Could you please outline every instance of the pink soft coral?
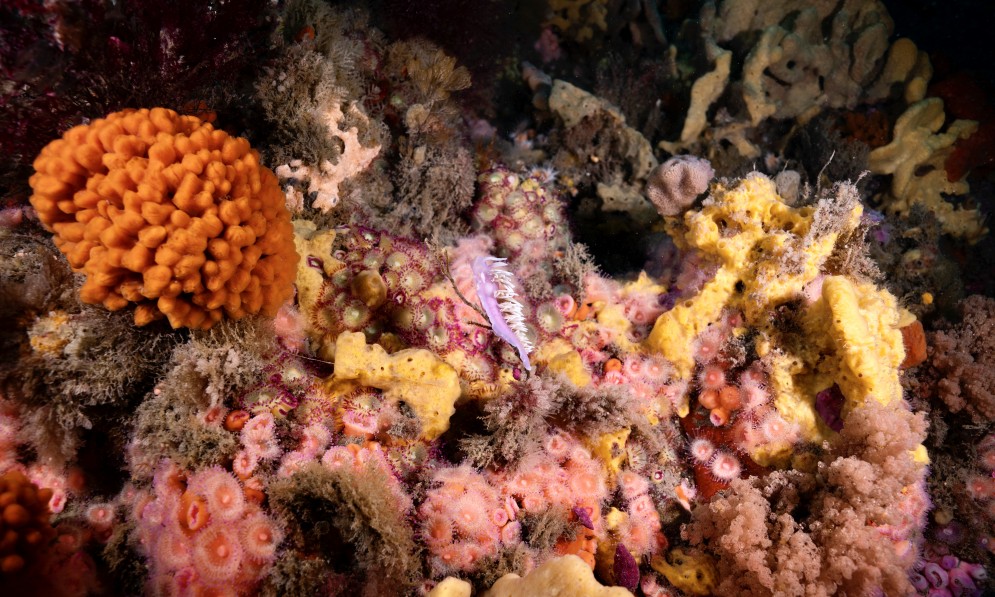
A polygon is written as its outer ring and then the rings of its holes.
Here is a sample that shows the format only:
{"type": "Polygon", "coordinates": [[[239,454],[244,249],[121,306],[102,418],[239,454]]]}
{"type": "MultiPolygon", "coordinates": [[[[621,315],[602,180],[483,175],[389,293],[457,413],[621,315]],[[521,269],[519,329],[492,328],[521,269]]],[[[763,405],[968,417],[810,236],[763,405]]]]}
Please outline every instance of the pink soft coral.
{"type": "Polygon", "coordinates": [[[929,334],[929,362],[923,376],[926,380],[925,388],[929,394],[938,396],[952,412],[966,411],[976,423],[995,421],[995,299],[976,295],[963,300],[959,306],[962,317],[960,324],[940,323],[936,332],[929,334]]]}
{"type": "Polygon", "coordinates": [[[912,460],[911,452],[925,436],[924,418],[894,407],[885,407],[872,400],[849,414],[839,438],[818,475],[789,470],[732,482],[727,491],[693,510],[692,521],[682,533],[692,545],[704,548],[716,558],[719,583],[715,594],[756,596],[782,594],[802,594],[817,597],[839,594],[913,594],[908,575],[917,558],[916,538],[924,522],[926,504],[920,499],[907,499],[921,497],[925,468],[912,460]]]}

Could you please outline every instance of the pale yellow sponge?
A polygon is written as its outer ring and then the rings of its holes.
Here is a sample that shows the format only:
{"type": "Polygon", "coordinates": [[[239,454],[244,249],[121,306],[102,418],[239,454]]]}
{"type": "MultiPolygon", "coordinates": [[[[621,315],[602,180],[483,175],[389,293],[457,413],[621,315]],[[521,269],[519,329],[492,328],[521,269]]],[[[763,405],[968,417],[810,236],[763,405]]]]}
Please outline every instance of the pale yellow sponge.
{"type": "Polygon", "coordinates": [[[669,562],[661,556],[655,556],[651,561],[651,568],[664,575],[670,583],[685,593],[692,595],[711,595],[715,585],[715,567],[710,557],[706,554],[695,552],[687,552],[681,549],[674,549],[669,554],[669,562]]]}
{"type": "MultiPolygon", "coordinates": [[[[825,276],[819,273],[841,234],[853,232],[858,224],[863,210],[853,185],[840,185],[833,196],[823,198],[814,205],[797,208],[786,205],[777,194],[773,180],[754,173],[733,186],[714,185],[702,209],[685,214],[682,221],[668,221],[671,234],[683,248],[695,249],[720,266],[714,278],[697,294],[659,317],[644,347],[661,354],[675,364],[678,375],[689,380],[695,366],[694,351],[696,338],[710,325],[719,321],[725,308],[743,313],[745,327],[755,330],[754,349],[767,366],[775,406],[782,417],[795,426],[801,439],[818,442],[833,434],[815,410],[815,397],[821,391],[838,384],[845,398],[844,414],[870,396],[885,405],[902,399],[898,370],[904,358],[899,309],[893,296],[869,283],[842,276],[825,276]],[[799,330],[787,334],[773,315],[781,305],[791,305],[790,314],[799,330]]],[[[756,447],[749,455],[761,465],[777,465],[788,461],[792,451],[792,439],[756,447]]],[[[686,395],[676,414],[684,417],[688,411],[686,395]]]]}
{"type": "Polygon", "coordinates": [[[515,597],[526,596],[559,597],[631,597],[632,593],[621,587],[604,587],[595,579],[593,571],[579,556],[567,555],[547,561],[524,577],[511,573],[500,578],[489,590],[484,593],[482,597],[515,597]]]}
{"type": "MultiPolygon", "coordinates": [[[[774,181],[755,172],[732,187],[716,184],[701,210],[686,213],[682,222],[668,222],[671,234],[682,248],[695,249],[719,264],[719,270],[697,295],[682,302],[658,318],[645,344],[650,351],[660,353],[675,364],[679,377],[689,379],[694,368],[693,341],[711,324],[719,320],[723,309],[730,308],[742,311],[747,324],[763,332],[769,331],[771,308],[800,296],[802,289],[819,275],[820,268],[833,249],[840,230],[815,230],[817,207],[792,208],[777,195],[774,181]]],[[[859,223],[862,209],[858,201],[850,201],[843,228],[851,230],[859,223]]]]}
{"type": "Polygon", "coordinates": [[[555,339],[541,345],[537,351],[536,361],[549,369],[566,377],[578,388],[586,387],[592,383],[593,379],[590,372],[586,368],[580,355],[569,343],[562,339],[555,339]]]}
{"type": "Polygon", "coordinates": [[[949,196],[964,196],[970,191],[969,186],[965,179],[949,181],[944,165],[958,141],[971,136],[978,128],[977,121],[955,120],[944,127],[947,122],[943,101],[938,98],[928,98],[911,104],[895,123],[893,139],[889,144],[875,149],[868,155],[868,166],[874,174],[892,174],[891,190],[881,198],[886,212],[907,215],[914,205],[922,205],[937,216],[945,233],[966,239],[973,244],[988,232],[982,213],[976,208],[964,207],[948,200],[949,196]]]}
{"type": "Polygon", "coordinates": [[[631,432],[631,428],[623,428],[617,431],[605,433],[590,442],[589,447],[593,455],[603,464],[608,475],[608,481],[611,486],[615,487],[616,479],[627,459],[626,444],[631,432]]]}
{"type": "Polygon", "coordinates": [[[459,379],[455,370],[430,351],[423,349],[404,349],[389,355],[379,344],[367,344],[363,333],[342,332],[336,342],[334,356],[335,371],[331,383],[354,381],[363,386],[381,389],[386,400],[403,402],[409,406],[422,423],[422,438],[429,440],[436,439],[449,428],[450,417],[455,413],[455,403],[460,395],[459,379]]]}
{"type": "Polygon", "coordinates": [[[448,577],[437,585],[429,592],[428,597],[471,597],[472,586],[469,582],[453,577],[448,577]]]}
{"type": "Polygon", "coordinates": [[[337,233],[332,230],[318,232],[315,224],[311,220],[293,220],[295,248],[302,258],[298,264],[295,279],[295,286],[297,290],[297,300],[301,312],[305,317],[305,331],[316,343],[322,341],[322,332],[313,322],[318,321],[319,301],[325,281],[345,265],[332,257],[332,247],[337,233]]]}

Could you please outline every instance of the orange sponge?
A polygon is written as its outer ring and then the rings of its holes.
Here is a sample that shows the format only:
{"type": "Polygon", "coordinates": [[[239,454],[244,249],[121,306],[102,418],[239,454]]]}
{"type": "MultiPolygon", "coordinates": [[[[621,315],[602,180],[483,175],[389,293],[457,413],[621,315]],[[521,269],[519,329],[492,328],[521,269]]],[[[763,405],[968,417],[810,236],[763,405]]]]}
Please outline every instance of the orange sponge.
{"type": "Polygon", "coordinates": [[[44,148],[34,163],[36,173],[29,179],[34,192],[30,200],[43,224],[55,233],[54,241],[75,269],[87,274],[80,292],[80,300],[116,311],[136,302],[134,319],[141,326],[166,315],[173,327],[209,328],[225,314],[233,318],[261,312],[272,317],[291,294],[297,260],[290,217],[275,175],[259,163],[259,157],[244,138],[234,138],[193,116],[181,116],[170,109],[124,110],[73,128],[44,148]]]}
{"type": "Polygon", "coordinates": [[[0,580],[6,575],[19,572],[24,569],[30,558],[35,552],[44,547],[54,534],[49,522],[49,513],[47,504],[52,494],[51,489],[39,489],[35,484],[31,483],[23,473],[12,470],[0,476],[0,580]]]}

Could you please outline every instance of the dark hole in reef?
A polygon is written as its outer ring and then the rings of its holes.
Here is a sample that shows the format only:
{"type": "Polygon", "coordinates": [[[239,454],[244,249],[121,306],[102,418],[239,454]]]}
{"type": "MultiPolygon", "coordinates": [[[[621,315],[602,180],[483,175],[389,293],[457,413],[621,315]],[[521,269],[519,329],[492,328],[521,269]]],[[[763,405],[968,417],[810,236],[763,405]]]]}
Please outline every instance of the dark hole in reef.
{"type": "Polygon", "coordinates": [[[482,418],[484,414],[479,401],[473,401],[459,407],[450,419],[450,429],[440,437],[440,450],[444,456],[454,462],[461,462],[467,455],[459,448],[460,440],[473,435],[487,435],[488,431],[482,418]]]}
{"type": "Polygon", "coordinates": [[[637,272],[644,268],[653,247],[657,246],[666,235],[662,233],[653,233],[650,229],[656,218],[637,219],[627,214],[606,212],[596,208],[589,210],[584,209],[570,216],[575,218],[574,238],[576,242],[584,244],[588,249],[595,263],[604,275],[613,277],[637,272]]]}
{"type": "Polygon", "coordinates": [[[329,520],[341,514],[337,510],[334,502],[308,495],[304,495],[293,504],[292,512],[296,512],[299,523],[304,535],[305,544],[321,555],[334,571],[341,573],[348,573],[354,571],[356,566],[355,558],[348,555],[356,551],[344,539],[341,534],[329,520]]]}
{"type": "Polygon", "coordinates": [[[803,523],[811,516],[811,512],[807,504],[803,502],[791,511],[791,515],[793,519],[801,523],[803,523]]]}
{"type": "Polygon", "coordinates": [[[742,337],[742,341],[745,351],[744,356],[745,354],[744,362],[750,362],[760,359],[756,352],[755,339],[758,333],[755,329],[749,327],[749,331],[742,337]]]}

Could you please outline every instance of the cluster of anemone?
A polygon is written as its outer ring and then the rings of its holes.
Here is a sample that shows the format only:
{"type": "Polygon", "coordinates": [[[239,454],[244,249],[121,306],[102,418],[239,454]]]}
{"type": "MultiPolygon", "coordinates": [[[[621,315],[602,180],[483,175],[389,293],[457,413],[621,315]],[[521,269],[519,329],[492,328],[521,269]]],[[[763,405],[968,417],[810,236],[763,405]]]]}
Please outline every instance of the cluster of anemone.
{"type": "Polygon", "coordinates": [[[282,456],[276,476],[283,478],[289,477],[302,469],[304,465],[312,461],[325,452],[331,439],[331,434],[327,427],[320,423],[313,423],[300,429],[297,447],[293,450],[289,451],[282,456]]]}
{"type": "Polygon", "coordinates": [[[977,447],[977,456],[970,465],[963,467],[961,480],[966,500],[977,513],[976,524],[966,526],[956,519],[949,510],[938,512],[938,516],[943,516],[942,524],[938,525],[934,532],[936,539],[951,546],[960,546],[967,543],[966,539],[975,533],[979,535],[979,543],[991,553],[995,553],[995,539],[990,530],[995,519],[995,433],[990,433],[981,439],[977,447]]]}
{"type": "Polygon", "coordinates": [[[785,453],[800,439],[796,427],[783,418],[773,404],[768,376],[759,362],[737,363],[728,357],[727,351],[738,327],[742,326],[742,314],[729,311],[717,323],[710,326],[696,339],[693,352],[697,364],[695,380],[691,389],[697,398],[689,417],[681,419],[688,438],[687,453],[697,481],[703,488],[706,497],[748,472],[756,472],[760,467],[751,459],[759,454],[764,456],[764,463],[775,455],[785,453]]]}
{"type": "MultiPolygon", "coordinates": [[[[563,292],[536,305],[531,300],[520,281],[540,278],[553,281],[556,277],[551,265],[557,257],[563,257],[569,243],[569,234],[563,202],[551,186],[552,177],[547,169],[536,169],[524,175],[519,175],[504,167],[498,166],[480,173],[478,199],[470,215],[474,229],[483,234],[469,238],[458,245],[452,269],[456,289],[471,302],[477,298],[471,283],[470,263],[477,257],[492,255],[507,260],[509,271],[514,274],[510,282],[514,289],[523,314],[522,337],[530,343],[547,340],[560,335],[573,316],[572,297],[563,292]]],[[[479,318],[455,301],[456,314],[472,318],[459,321],[474,321],[479,318]]],[[[479,367],[484,364],[478,357],[475,364],[479,367]]],[[[462,329],[459,334],[465,335],[468,330],[462,329]]]]}
{"type": "MultiPolygon", "coordinates": [[[[248,467],[248,463],[271,460],[280,456],[282,451],[275,434],[275,420],[273,414],[268,412],[263,412],[248,419],[239,428],[242,449],[238,454],[235,460],[242,460],[246,463],[245,468],[250,475],[255,466],[248,467]]],[[[238,423],[234,419],[230,427],[237,427],[238,423]]]]}
{"type": "Polygon", "coordinates": [[[601,464],[593,458],[588,449],[568,434],[557,432],[547,437],[543,452],[526,457],[508,477],[501,487],[502,496],[513,498],[522,509],[530,513],[537,513],[551,506],[570,508],[579,507],[599,507],[609,494],[601,464]]]}
{"type": "Polygon", "coordinates": [[[116,505],[112,502],[98,501],[89,504],[84,511],[85,520],[98,539],[103,542],[106,542],[113,530],[117,522],[117,518],[116,505]]]}
{"type": "Polygon", "coordinates": [[[186,591],[229,588],[242,592],[252,591],[274,561],[283,534],[280,526],[261,509],[257,501],[243,491],[243,486],[235,476],[218,466],[187,473],[168,460],[163,460],[157,469],[151,489],[134,492],[130,497],[131,516],[136,527],[140,547],[146,556],[150,571],[150,589],[159,594],[178,594],[186,591]]]}
{"type": "Polygon", "coordinates": [[[23,468],[17,461],[20,441],[18,435],[24,424],[13,403],[0,395],[0,472],[7,472],[24,469],[20,471],[26,475],[28,480],[35,485],[46,489],[48,511],[53,514],[61,513],[65,506],[69,489],[65,472],[47,464],[35,463],[23,468]]]}
{"type": "Polygon", "coordinates": [[[752,452],[765,448],[783,448],[794,444],[799,437],[797,428],[782,417],[773,404],[769,389],[769,380],[761,367],[754,365],[740,372],[738,385],[739,403],[733,411],[736,416],[734,427],[742,439],[742,445],[745,450],[752,452]]]}
{"type": "Polygon", "coordinates": [[[334,273],[322,289],[316,311],[312,316],[312,325],[334,336],[341,331],[361,331],[383,315],[390,316],[396,308],[407,305],[430,286],[438,276],[439,272],[425,245],[384,232],[362,227],[355,227],[342,231],[340,248],[334,255],[345,266],[334,273]]]}
{"type": "MultiPolygon", "coordinates": [[[[320,463],[330,470],[360,474],[371,465],[381,471],[402,510],[411,506],[409,500],[394,469],[407,470],[424,460],[426,452],[422,444],[398,441],[384,447],[373,440],[398,417],[378,393],[367,388],[358,388],[340,397],[336,404],[329,404],[318,396],[308,396],[306,402],[290,405],[272,398],[256,400],[253,410],[237,409],[229,411],[224,417],[223,427],[238,436],[239,448],[231,461],[231,469],[241,482],[246,495],[261,502],[267,483],[273,479],[290,478],[312,463],[320,463]],[[291,409],[301,423],[278,432],[278,420],[285,420],[291,409]]],[[[305,369],[292,372],[294,379],[276,379],[271,375],[266,383],[249,394],[248,398],[258,398],[259,392],[266,391],[279,395],[279,389],[290,385],[312,389],[313,375],[305,369]]],[[[285,373],[291,365],[279,359],[285,373]]]]}
{"type": "Polygon", "coordinates": [[[479,197],[471,213],[471,219],[475,229],[487,231],[493,237],[498,256],[507,258],[512,267],[523,277],[528,277],[537,272],[543,272],[550,278],[552,273],[549,269],[550,257],[565,250],[568,237],[564,206],[558,195],[553,191],[547,174],[541,170],[536,170],[523,177],[503,167],[497,167],[479,174],[479,197]]]}
{"type": "Polygon", "coordinates": [[[423,539],[431,554],[432,567],[443,573],[471,570],[480,558],[494,556],[502,545],[514,544],[520,540],[520,524],[516,519],[516,510],[508,507],[503,503],[498,492],[483,475],[472,468],[465,466],[443,469],[435,473],[433,481],[437,486],[428,492],[426,499],[419,509],[423,539]]]}
{"type": "MultiPolygon", "coordinates": [[[[505,472],[480,472],[468,466],[441,469],[432,476],[433,486],[419,510],[422,540],[428,547],[435,570],[448,573],[474,570],[482,558],[496,555],[501,548],[522,543],[522,519],[556,509],[564,513],[582,511],[593,532],[592,516],[598,520],[602,505],[609,495],[603,468],[579,442],[566,434],[556,433],[548,438],[542,451],[527,457],[513,469],[505,472]]],[[[586,543],[562,537],[555,548],[560,553],[575,553],[587,547],[586,543]]],[[[594,547],[590,547],[588,555],[593,563],[594,547]]]]}
{"type": "Polygon", "coordinates": [[[617,385],[626,384],[635,395],[646,395],[661,389],[661,384],[670,377],[670,368],[658,357],[642,355],[628,349],[645,337],[652,322],[668,308],[667,297],[656,288],[648,287],[633,289],[593,274],[589,274],[583,279],[584,287],[574,296],[564,287],[558,287],[559,293],[538,303],[530,312],[539,344],[558,339],[565,340],[578,351],[584,363],[605,383],[617,385]],[[605,307],[618,308],[626,321],[624,330],[597,322],[597,316],[605,307]],[[621,370],[622,359],[633,366],[634,370],[621,370]],[[624,354],[614,356],[621,348],[624,354]]]}
{"type": "Polygon", "coordinates": [[[925,481],[919,481],[905,487],[899,499],[895,501],[890,510],[891,520],[876,527],[879,533],[890,540],[896,553],[901,554],[910,553],[917,549],[917,545],[921,540],[921,530],[926,527],[928,513],[932,508],[932,502],[926,488],[925,481]]]}
{"type": "Polygon", "coordinates": [[[48,502],[48,508],[51,513],[58,514],[62,512],[74,489],[81,485],[81,479],[66,471],[47,464],[34,463],[25,468],[25,473],[32,483],[50,490],[50,498],[48,502]]]}
{"type": "Polygon", "coordinates": [[[603,367],[611,356],[619,352],[635,354],[633,347],[641,332],[634,333],[634,328],[625,311],[632,303],[627,301],[644,292],[631,292],[612,280],[590,273],[583,278],[583,285],[577,299],[568,295],[558,295],[554,300],[568,320],[558,334],[578,350],[584,363],[594,370],[603,367]],[[603,314],[611,314],[607,321],[602,320],[603,314]]]}
{"type": "MultiPolygon", "coordinates": [[[[760,432],[768,442],[794,441],[791,431],[772,408],[768,377],[758,362],[745,367],[732,368],[722,354],[723,348],[731,338],[732,330],[742,324],[742,315],[732,312],[718,325],[712,326],[697,339],[695,354],[699,365],[697,377],[698,403],[709,411],[709,419],[715,427],[723,427],[735,421],[744,437],[748,438],[753,434],[760,432]]],[[[754,448],[756,440],[746,439],[746,448],[754,448]]]]}
{"type": "Polygon", "coordinates": [[[412,501],[398,477],[387,453],[379,442],[367,442],[362,445],[354,444],[330,446],[321,456],[320,462],[329,470],[358,475],[365,475],[372,471],[378,471],[385,480],[387,490],[392,498],[394,509],[399,512],[408,512],[412,507],[412,501]]]}
{"type": "Polygon", "coordinates": [[[692,466],[699,467],[705,467],[708,471],[717,481],[726,483],[740,477],[743,469],[738,457],[733,451],[719,448],[712,440],[704,437],[699,437],[690,441],[688,448],[689,455],[692,459],[692,466]]]}
{"type": "Polygon", "coordinates": [[[355,227],[341,232],[341,247],[334,255],[345,265],[330,277],[321,290],[321,295],[311,318],[311,325],[331,338],[344,331],[363,331],[374,335],[388,331],[395,333],[410,346],[424,347],[440,353],[459,349],[476,355],[489,347],[489,335],[479,327],[466,324],[467,308],[448,287],[438,284],[443,278],[439,262],[425,244],[373,229],[355,227]]]}
{"type": "Polygon", "coordinates": [[[535,311],[535,319],[539,334],[552,335],[556,334],[572,320],[577,311],[577,305],[575,300],[571,295],[563,293],[556,296],[537,305],[535,311]]]}
{"type": "Polygon", "coordinates": [[[355,227],[341,233],[335,257],[345,265],[325,282],[318,302],[309,317],[312,327],[326,337],[334,337],[342,331],[364,331],[370,337],[392,337],[408,347],[428,348],[456,368],[466,381],[481,384],[493,384],[497,375],[497,359],[492,350],[492,335],[475,309],[477,296],[463,280],[465,255],[460,252],[448,268],[453,282],[444,275],[440,257],[433,255],[425,244],[377,230],[355,227]]]}
{"type": "Polygon", "coordinates": [[[21,426],[21,424],[16,412],[16,407],[0,395],[0,470],[6,471],[14,467],[17,463],[18,432],[21,426]]]}
{"type": "Polygon", "coordinates": [[[659,407],[657,397],[665,397],[667,405],[673,405],[678,395],[683,393],[683,388],[681,383],[672,379],[672,367],[663,359],[656,355],[628,354],[621,358],[615,357],[608,358],[601,366],[602,373],[599,383],[610,385],[624,385],[635,400],[641,411],[647,414],[658,413],[659,407]]]}
{"type": "Polygon", "coordinates": [[[368,388],[358,388],[340,397],[335,408],[335,428],[348,438],[358,438],[364,440],[371,440],[386,426],[388,415],[389,403],[377,392],[368,388]]]}
{"type": "Polygon", "coordinates": [[[732,339],[736,328],[743,325],[743,319],[741,313],[731,312],[726,312],[722,318],[709,326],[695,338],[692,348],[695,361],[700,365],[708,364],[721,359],[723,349],[732,339]]]}
{"type": "Polygon", "coordinates": [[[239,401],[245,410],[255,413],[270,412],[279,417],[285,416],[307,398],[315,395],[318,391],[317,384],[305,361],[290,353],[284,353],[275,359],[260,372],[259,380],[245,390],[239,401]]]}
{"type": "MultiPolygon", "coordinates": [[[[515,356],[486,330],[486,323],[477,310],[479,303],[470,266],[475,257],[494,254],[507,258],[515,278],[538,274],[550,279],[549,257],[565,250],[565,223],[562,204],[540,171],[523,177],[499,167],[481,176],[481,200],[471,218],[494,237],[470,236],[459,243],[447,267],[443,268],[445,257],[433,256],[425,244],[369,228],[355,227],[339,230],[333,255],[344,266],[326,278],[315,307],[306,314],[310,327],[329,339],[344,331],[364,331],[368,337],[402,341],[399,346],[422,347],[433,351],[458,371],[472,395],[492,393],[502,366],[517,363],[515,356]]],[[[523,308],[523,329],[529,342],[561,336],[575,310],[570,304],[574,299],[564,292],[535,307],[516,279],[514,283],[523,308]]],[[[307,264],[320,270],[325,265],[311,256],[307,264]]]]}
{"type": "Polygon", "coordinates": [[[655,555],[659,550],[667,545],[667,541],[660,532],[662,527],[659,513],[649,491],[649,483],[646,478],[631,471],[625,471],[618,476],[618,483],[622,497],[625,502],[625,511],[628,516],[620,533],[622,542],[630,553],[638,557],[655,555]]]}
{"type": "Polygon", "coordinates": [[[976,501],[986,504],[990,517],[995,520],[995,434],[990,434],[984,438],[978,447],[978,454],[977,463],[984,472],[980,474],[971,474],[965,481],[967,493],[976,501]]]}

